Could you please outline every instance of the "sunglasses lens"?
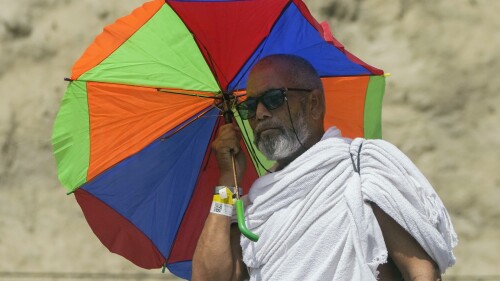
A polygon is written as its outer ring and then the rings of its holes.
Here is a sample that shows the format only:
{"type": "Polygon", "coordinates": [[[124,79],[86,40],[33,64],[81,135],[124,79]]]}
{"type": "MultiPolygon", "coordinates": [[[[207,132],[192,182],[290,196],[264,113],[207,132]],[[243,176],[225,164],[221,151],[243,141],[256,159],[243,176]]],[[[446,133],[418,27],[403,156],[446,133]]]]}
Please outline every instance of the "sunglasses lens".
{"type": "Polygon", "coordinates": [[[260,100],[268,110],[272,110],[277,108],[283,105],[284,101],[284,94],[283,90],[279,89],[274,89],[266,92],[257,98],[249,98],[236,106],[241,119],[246,120],[255,117],[258,104],[260,100]]]}
{"type": "Polygon", "coordinates": [[[280,89],[274,89],[267,92],[262,95],[262,102],[264,105],[268,110],[272,110],[277,108],[283,105],[284,101],[284,95],[282,90],[280,89]]]}
{"type": "Polygon", "coordinates": [[[255,116],[257,101],[253,99],[248,99],[246,100],[238,105],[237,104],[237,109],[240,116],[243,120],[246,120],[255,116]]]}

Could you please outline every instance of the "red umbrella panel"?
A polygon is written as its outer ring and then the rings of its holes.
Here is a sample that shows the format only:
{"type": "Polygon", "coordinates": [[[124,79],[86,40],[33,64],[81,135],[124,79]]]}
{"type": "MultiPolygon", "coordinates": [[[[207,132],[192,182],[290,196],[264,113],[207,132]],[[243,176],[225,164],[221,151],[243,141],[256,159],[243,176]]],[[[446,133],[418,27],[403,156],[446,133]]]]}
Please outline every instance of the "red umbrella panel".
{"type": "MultiPolygon", "coordinates": [[[[74,65],[67,90],[55,123],[52,141],[61,183],[76,197],[91,228],[106,247],[144,268],[158,268],[165,266],[176,275],[186,279],[190,278],[192,256],[211,203],[211,198],[219,173],[214,155],[210,152],[210,144],[224,119],[216,105],[222,101],[224,95],[235,101],[243,99],[249,69],[263,56],[280,53],[300,55],[311,62],[320,75],[324,85],[327,107],[325,127],[335,125],[348,137],[364,136],[370,138],[380,137],[380,120],[384,81],[383,71],[366,64],[348,52],[332,37],[327,25],[317,23],[300,0],[214,1],[169,1],[155,0],[147,3],[104,29],[74,65]]],[[[242,143],[250,167],[244,177],[243,188],[245,194],[254,180],[272,165],[254,146],[251,128],[234,113],[236,121],[245,133],[242,143]]]]}

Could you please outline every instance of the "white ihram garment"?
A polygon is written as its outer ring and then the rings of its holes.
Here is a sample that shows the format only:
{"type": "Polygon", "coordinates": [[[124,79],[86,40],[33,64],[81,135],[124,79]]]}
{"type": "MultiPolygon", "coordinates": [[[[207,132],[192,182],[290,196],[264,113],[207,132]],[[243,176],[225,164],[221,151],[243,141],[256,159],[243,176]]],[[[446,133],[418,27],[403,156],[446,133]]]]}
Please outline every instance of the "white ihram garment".
{"type": "Polygon", "coordinates": [[[260,236],[259,242],[252,242],[242,235],[243,260],[250,272],[250,280],[343,280],[376,280],[378,265],[386,262],[387,252],[381,231],[368,201],[374,202],[413,236],[438,265],[441,271],[454,264],[455,260],[452,249],[457,243],[457,238],[445,207],[429,183],[409,159],[393,145],[381,140],[350,139],[342,138],[338,129],[330,128],[321,140],[282,170],[262,176],[253,185],[249,193],[250,205],[245,209],[249,229],[260,236]],[[360,174],[356,173],[359,157],[360,174]]]}

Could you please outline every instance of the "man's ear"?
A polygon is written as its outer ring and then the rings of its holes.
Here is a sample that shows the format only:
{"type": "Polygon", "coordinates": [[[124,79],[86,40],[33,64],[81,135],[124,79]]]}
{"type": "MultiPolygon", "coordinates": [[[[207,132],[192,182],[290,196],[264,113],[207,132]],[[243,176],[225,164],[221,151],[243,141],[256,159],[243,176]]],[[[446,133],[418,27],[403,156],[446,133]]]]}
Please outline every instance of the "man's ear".
{"type": "Polygon", "coordinates": [[[310,113],[311,117],[315,120],[318,120],[323,118],[325,108],[324,106],[324,102],[322,98],[323,97],[319,95],[322,93],[318,93],[315,91],[309,95],[309,105],[310,113]]]}

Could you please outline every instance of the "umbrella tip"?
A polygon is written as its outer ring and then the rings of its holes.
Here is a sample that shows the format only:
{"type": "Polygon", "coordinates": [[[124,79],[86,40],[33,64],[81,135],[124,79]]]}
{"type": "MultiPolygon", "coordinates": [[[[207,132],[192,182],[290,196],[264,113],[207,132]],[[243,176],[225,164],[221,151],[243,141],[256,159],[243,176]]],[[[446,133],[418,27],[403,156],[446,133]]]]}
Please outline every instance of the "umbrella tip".
{"type": "Polygon", "coordinates": [[[391,73],[385,73],[382,75],[386,77],[391,76],[391,73]]]}
{"type": "Polygon", "coordinates": [[[66,77],[65,76],[64,81],[71,81],[69,82],[73,81],[71,78],[66,77]]]}

